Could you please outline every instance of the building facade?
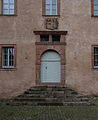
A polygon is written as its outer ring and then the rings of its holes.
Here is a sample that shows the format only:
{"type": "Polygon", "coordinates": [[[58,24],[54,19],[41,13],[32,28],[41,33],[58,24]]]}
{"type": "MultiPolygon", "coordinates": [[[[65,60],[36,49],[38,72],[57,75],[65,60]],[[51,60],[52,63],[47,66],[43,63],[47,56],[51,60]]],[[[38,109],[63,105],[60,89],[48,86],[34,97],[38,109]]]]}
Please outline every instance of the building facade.
{"type": "Polygon", "coordinates": [[[65,85],[69,86],[80,93],[87,95],[98,95],[98,0],[35,0],[0,0],[0,98],[9,98],[17,95],[21,93],[27,89],[33,86],[40,85],[65,85]]]}

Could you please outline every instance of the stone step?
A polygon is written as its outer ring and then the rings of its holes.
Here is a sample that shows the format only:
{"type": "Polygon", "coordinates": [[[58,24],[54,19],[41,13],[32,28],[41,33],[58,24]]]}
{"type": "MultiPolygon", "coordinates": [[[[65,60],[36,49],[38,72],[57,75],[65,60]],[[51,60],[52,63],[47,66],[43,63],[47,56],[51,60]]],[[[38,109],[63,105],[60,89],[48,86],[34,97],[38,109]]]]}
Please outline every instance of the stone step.
{"type": "Polygon", "coordinates": [[[76,102],[76,105],[84,104],[88,105],[89,104],[89,100],[88,97],[86,97],[82,95],[77,93],[77,92],[66,86],[36,86],[32,87],[26,91],[24,93],[17,96],[11,101],[11,104],[19,105],[17,104],[24,105],[74,105],[76,102]]]}
{"type": "Polygon", "coordinates": [[[19,102],[21,101],[17,102],[14,101],[13,103],[10,103],[10,105],[18,106],[23,105],[28,105],[32,106],[30,105],[35,106],[37,105],[42,106],[43,105],[44,106],[48,105],[49,107],[49,105],[54,106],[56,105],[59,106],[63,105],[63,102],[19,102]]]}
{"type": "Polygon", "coordinates": [[[52,98],[65,98],[67,96],[64,94],[25,94],[17,96],[20,98],[22,97],[35,98],[45,98],[43,97],[52,98]]]}
{"type": "Polygon", "coordinates": [[[70,91],[68,90],[75,92],[73,90],[65,86],[34,86],[36,87],[32,87],[26,91],[34,91],[32,92],[37,91],[66,91],[64,90],[68,91],[66,90],[70,91]]]}
{"type": "Polygon", "coordinates": [[[47,90],[45,91],[25,91],[24,94],[65,94],[65,91],[56,91],[58,90],[52,91],[47,90]]]}
{"type": "Polygon", "coordinates": [[[32,106],[30,105],[35,106],[37,105],[42,106],[72,106],[81,105],[84,106],[82,105],[86,106],[84,105],[88,106],[86,105],[91,106],[95,105],[94,104],[90,102],[19,102],[21,101],[17,102],[19,101],[15,102],[15,100],[12,104],[11,102],[10,105],[18,106],[23,105],[28,105],[32,106]]]}
{"type": "Polygon", "coordinates": [[[66,99],[62,98],[58,99],[59,98],[29,98],[25,97],[23,98],[17,98],[13,100],[16,101],[22,101],[20,102],[24,101],[24,102],[28,101],[29,103],[29,101],[32,102],[53,102],[64,101],[66,99]]]}

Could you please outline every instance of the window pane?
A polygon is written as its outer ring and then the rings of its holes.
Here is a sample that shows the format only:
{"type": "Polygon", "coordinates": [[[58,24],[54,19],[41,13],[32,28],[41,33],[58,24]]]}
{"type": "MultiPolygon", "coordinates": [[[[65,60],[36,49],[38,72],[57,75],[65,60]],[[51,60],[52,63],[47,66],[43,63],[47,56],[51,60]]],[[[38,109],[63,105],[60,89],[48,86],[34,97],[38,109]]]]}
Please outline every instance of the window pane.
{"type": "Polygon", "coordinates": [[[52,35],[52,41],[55,42],[60,42],[60,35],[52,35]]]}
{"type": "Polygon", "coordinates": [[[94,9],[95,11],[98,10],[98,6],[94,6],[94,9]]]}
{"type": "Polygon", "coordinates": [[[52,5],[52,9],[56,9],[56,5],[52,5]]]}
{"type": "Polygon", "coordinates": [[[3,3],[9,3],[9,0],[3,0],[3,3]]]}
{"type": "Polygon", "coordinates": [[[46,15],[50,15],[50,10],[46,10],[46,15]]]}
{"type": "Polygon", "coordinates": [[[14,60],[13,48],[9,48],[9,66],[14,66],[14,64],[13,60],[14,60]]]}
{"type": "Polygon", "coordinates": [[[3,61],[2,65],[4,66],[8,66],[8,49],[7,48],[3,48],[2,51],[2,63],[3,61]]]}
{"type": "Polygon", "coordinates": [[[94,16],[98,16],[98,11],[94,11],[94,16]]]}
{"type": "Polygon", "coordinates": [[[10,10],[10,14],[14,14],[14,10],[10,10]]]}
{"type": "Polygon", "coordinates": [[[14,5],[10,5],[10,9],[14,9],[14,5]]]}
{"type": "Polygon", "coordinates": [[[9,14],[8,10],[5,10],[4,8],[3,13],[4,14],[9,14]]]}
{"type": "Polygon", "coordinates": [[[98,48],[94,48],[94,55],[98,55],[98,48]]]}
{"type": "Polygon", "coordinates": [[[50,9],[50,5],[46,5],[46,9],[50,9]]]}
{"type": "Polygon", "coordinates": [[[10,0],[10,3],[14,3],[14,0],[10,0]]]}
{"type": "Polygon", "coordinates": [[[58,0],[52,0],[52,4],[56,4],[56,1],[58,0]]]}
{"type": "Polygon", "coordinates": [[[98,16],[98,0],[94,0],[94,16],[98,16]]]}
{"type": "Polygon", "coordinates": [[[56,10],[52,10],[52,15],[56,15],[56,13],[57,15],[56,10]]]}
{"type": "Polygon", "coordinates": [[[45,42],[45,41],[49,41],[49,35],[41,35],[40,37],[40,41],[45,42]]]}
{"type": "Polygon", "coordinates": [[[98,4],[98,0],[94,0],[94,4],[98,4]]]}
{"type": "Polygon", "coordinates": [[[14,48],[3,48],[2,51],[2,67],[6,68],[10,68],[14,67],[14,48]]]}
{"type": "Polygon", "coordinates": [[[10,7],[8,5],[4,5],[3,8],[4,9],[8,9],[10,7]]]}
{"type": "Polygon", "coordinates": [[[46,0],[46,4],[50,4],[50,0],[46,0]]]}
{"type": "Polygon", "coordinates": [[[3,14],[14,14],[14,0],[4,0],[3,3],[4,1],[3,6],[3,14]]]}
{"type": "Polygon", "coordinates": [[[94,57],[95,61],[98,60],[98,55],[95,55],[94,57]]]}
{"type": "Polygon", "coordinates": [[[94,61],[94,66],[98,66],[98,61],[94,61]]]}
{"type": "Polygon", "coordinates": [[[94,48],[94,65],[95,67],[98,66],[98,48],[94,48]]]}

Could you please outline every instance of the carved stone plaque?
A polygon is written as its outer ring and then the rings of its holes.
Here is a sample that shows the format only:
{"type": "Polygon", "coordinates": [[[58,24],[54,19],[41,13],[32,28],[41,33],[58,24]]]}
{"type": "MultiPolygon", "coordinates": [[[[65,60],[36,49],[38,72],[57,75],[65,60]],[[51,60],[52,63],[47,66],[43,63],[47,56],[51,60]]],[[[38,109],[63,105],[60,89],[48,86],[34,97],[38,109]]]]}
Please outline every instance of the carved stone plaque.
{"type": "Polygon", "coordinates": [[[45,28],[48,29],[52,30],[57,29],[58,29],[58,19],[56,18],[46,18],[45,21],[45,28]]]}

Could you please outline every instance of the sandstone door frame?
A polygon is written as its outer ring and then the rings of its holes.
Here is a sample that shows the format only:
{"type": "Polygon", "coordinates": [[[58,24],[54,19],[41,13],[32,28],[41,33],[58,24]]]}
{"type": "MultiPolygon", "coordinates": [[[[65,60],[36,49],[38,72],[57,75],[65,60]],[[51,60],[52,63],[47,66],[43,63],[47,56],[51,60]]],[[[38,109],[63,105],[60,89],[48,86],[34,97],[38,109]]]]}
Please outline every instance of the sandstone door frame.
{"type": "Polygon", "coordinates": [[[66,45],[65,40],[65,36],[67,33],[67,31],[34,31],[34,32],[37,37],[36,44],[35,42],[36,48],[36,85],[64,85],[65,83],[65,75],[66,77],[65,72],[66,59],[65,55],[66,57],[65,53],[66,45]],[[50,50],[55,51],[60,55],[61,61],[61,81],[58,83],[52,83],[54,82],[50,83],[42,83],[40,79],[40,72],[41,58],[42,54],[50,50]],[[44,34],[49,35],[49,39],[50,38],[49,42],[41,42],[40,39],[40,35],[46,35],[44,34]],[[60,42],[52,42],[52,35],[53,35],[56,34],[61,36],[60,38],[60,42]]]}

